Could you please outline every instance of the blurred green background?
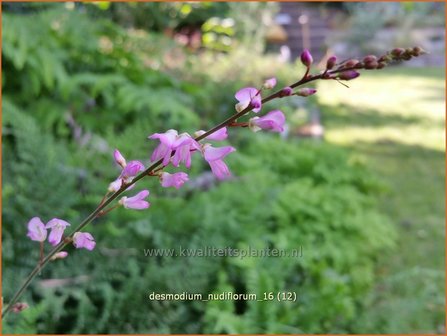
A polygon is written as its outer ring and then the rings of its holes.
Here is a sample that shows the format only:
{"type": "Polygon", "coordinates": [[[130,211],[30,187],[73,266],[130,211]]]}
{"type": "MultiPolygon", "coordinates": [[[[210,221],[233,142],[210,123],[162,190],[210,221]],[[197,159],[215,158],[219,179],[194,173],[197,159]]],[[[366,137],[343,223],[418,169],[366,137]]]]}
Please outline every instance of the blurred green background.
{"type": "MultiPolygon", "coordinates": [[[[227,142],[238,149],[226,159],[235,178],[220,184],[210,177],[209,167],[196,157],[190,172],[191,182],[179,191],[162,189],[156,180],[143,180],[138,187],[151,189],[151,209],[140,212],[121,209],[95,221],[88,229],[98,241],[94,252],[69,248],[70,257],[50,264],[22,298],[31,308],[5,319],[3,333],[437,333],[444,333],[445,287],[444,253],[445,186],[445,64],[436,64],[436,51],[429,65],[418,59],[376,72],[366,72],[346,88],[333,81],[316,83],[318,94],[308,99],[298,97],[273,101],[263,111],[279,108],[287,115],[289,130],[287,136],[231,128],[227,142]],[[214,247],[304,249],[302,258],[145,258],[143,248],[188,248],[214,247]],[[254,293],[296,291],[298,302],[211,301],[207,302],[149,301],[148,292],[167,293],[254,293]],[[316,126],[325,128],[324,137],[309,137],[316,126]]],[[[26,222],[35,215],[47,221],[55,216],[76,224],[92,211],[119,172],[113,162],[112,151],[118,147],[127,158],[142,160],[146,164],[155,145],[146,136],[172,128],[188,132],[208,128],[234,113],[234,92],[243,86],[259,86],[265,78],[277,75],[280,87],[300,79],[304,69],[294,58],[294,50],[277,44],[284,32],[277,22],[288,20],[280,3],[3,3],[2,93],[3,211],[2,219],[3,295],[6,303],[38,260],[38,244],[26,238],[26,222]]],[[[336,51],[341,39],[353,57],[393,47],[409,29],[427,28],[427,17],[431,25],[444,28],[443,4],[386,3],[382,4],[312,4],[311,12],[337,11],[331,22],[337,34],[325,41],[336,51]],[[395,30],[396,40],[380,40],[380,31],[395,30]],[[361,22],[370,25],[362,31],[361,22]]]]}

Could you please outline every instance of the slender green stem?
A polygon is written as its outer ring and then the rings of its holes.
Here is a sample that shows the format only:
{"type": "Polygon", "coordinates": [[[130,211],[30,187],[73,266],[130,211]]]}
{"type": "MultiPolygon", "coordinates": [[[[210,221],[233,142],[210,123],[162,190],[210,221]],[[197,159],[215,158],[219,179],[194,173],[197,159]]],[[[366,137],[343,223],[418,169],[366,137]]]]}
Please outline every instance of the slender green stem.
{"type": "MultiPolygon", "coordinates": [[[[154,163],[136,177],[128,184],[122,186],[121,188],[106,199],[102,201],[96,209],[83,220],[67,238],[54,247],[44,259],[38,263],[12,298],[2,312],[2,319],[8,313],[39,272],[47,265],[53,256],[71,242],[71,239],[75,233],[81,230],[92,221],[113,201],[123,193],[126,189],[140,180],[144,177],[147,176],[163,163],[161,159],[154,163]]],[[[196,142],[202,140],[222,128],[232,123],[252,110],[252,106],[248,106],[247,108],[233,115],[220,123],[203,134],[195,138],[196,142]]],[[[307,77],[307,71],[305,77],[289,86],[292,88],[323,78],[321,74],[307,77]]],[[[281,90],[280,90],[261,100],[263,104],[281,96],[281,90]]],[[[337,69],[327,73],[332,74],[343,71],[352,70],[353,68],[347,69],[337,69]]]]}

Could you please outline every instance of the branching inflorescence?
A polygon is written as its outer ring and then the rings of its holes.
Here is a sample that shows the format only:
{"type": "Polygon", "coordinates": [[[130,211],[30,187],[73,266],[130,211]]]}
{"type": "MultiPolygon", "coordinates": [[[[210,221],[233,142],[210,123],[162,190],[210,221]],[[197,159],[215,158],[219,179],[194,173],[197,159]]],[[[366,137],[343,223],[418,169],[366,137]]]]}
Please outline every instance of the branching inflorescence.
{"type": "Polygon", "coordinates": [[[255,132],[262,130],[282,133],[286,120],[284,113],[279,110],[272,110],[261,116],[254,116],[246,122],[238,122],[239,118],[251,112],[258,114],[265,103],[277,98],[292,96],[307,97],[316,93],[314,88],[296,88],[316,80],[350,81],[360,76],[359,70],[368,70],[381,69],[393,62],[407,60],[426,53],[421,47],[407,48],[396,48],[381,56],[369,55],[360,60],[352,59],[337,63],[336,56],[329,57],[324,70],[314,75],[310,74],[313,58],[309,51],[305,50],[301,55],[301,61],[306,68],[305,73],[300,80],[263,98],[262,95],[264,91],[273,89],[276,85],[276,78],[266,79],[261,88],[247,87],[240,90],[234,95],[238,102],[235,106],[236,113],[208,131],[199,130],[192,136],[187,133],[178,134],[176,130],[171,129],[163,133],[155,133],[148,138],[160,141],[150,157],[152,164],[147,168],[139,161],[134,160],[127,162],[123,155],[116,149],[113,154],[114,160],[122,169],[118,178],[109,185],[107,193],[94,211],[69,234],[64,237],[64,232],[71,224],[61,219],[54,218],[44,224],[39,217],[32,218],[28,224],[28,237],[32,240],[40,243],[40,260],[2,312],[3,317],[10,311],[19,312],[28,307],[26,303],[17,301],[34,278],[49,262],[67,257],[69,253],[61,250],[69,244],[73,244],[75,248],[82,248],[92,251],[95,247],[96,241],[90,233],[80,231],[95,219],[120,206],[129,209],[142,210],[150,207],[150,203],[145,199],[149,196],[149,190],[143,190],[131,197],[122,196],[115,206],[108,206],[125,192],[131,190],[140,179],[147,176],[158,177],[162,187],[170,187],[179,188],[188,181],[188,174],[184,172],[169,173],[165,171],[171,165],[178,168],[181,164],[190,169],[192,155],[200,154],[208,164],[217,179],[224,180],[231,176],[230,170],[224,161],[225,157],[236,150],[233,146],[216,147],[208,142],[217,142],[227,139],[228,135],[227,127],[246,127],[255,132]],[[46,240],[55,247],[44,257],[44,244],[46,240]]]}

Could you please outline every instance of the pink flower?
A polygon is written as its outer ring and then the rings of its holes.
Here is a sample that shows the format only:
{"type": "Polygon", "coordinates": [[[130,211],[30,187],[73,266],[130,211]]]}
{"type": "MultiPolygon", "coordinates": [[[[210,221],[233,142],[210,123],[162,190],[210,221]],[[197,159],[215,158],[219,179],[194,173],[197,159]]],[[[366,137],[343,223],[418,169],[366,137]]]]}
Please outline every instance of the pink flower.
{"type": "Polygon", "coordinates": [[[59,251],[61,252],[58,252],[54,255],[51,257],[52,262],[54,260],[60,259],[63,259],[67,257],[68,256],[68,252],[64,251],[59,251]]]}
{"type": "Polygon", "coordinates": [[[268,79],[264,82],[263,87],[266,89],[271,89],[275,87],[277,82],[276,78],[275,77],[271,77],[273,78],[268,79]]]}
{"type": "Polygon", "coordinates": [[[208,144],[204,146],[203,153],[205,159],[209,164],[213,173],[218,179],[222,180],[227,178],[231,176],[231,174],[228,168],[224,162],[223,158],[230,153],[235,151],[235,148],[228,146],[217,148],[212,147],[212,146],[208,144]]]}
{"type": "Polygon", "coordinates": [[[186,167],[190,169],[191,163],[191,155],[194,150],[200,150],[200,144],[195,141],[188,133],[183,133],[176,139],[171,148],[176,151],[172,159],[172,164],[176,167],[178,167],[180,162],[184,162],[186,167]]]}
{"type": "Polygon", "coordinates": [[[86,232],[76,232],[73,236],[73,245],[77,248],[84,248],[88,250],[93,250],[96,244],[96,243],[93,237],[90,233],[86,232]]]}
{"type": "Polygon", "coordinates": [[[316,93],[317,91],[316,89],[308,88],[304,88],[297,90],[295,94],[299,96],[306,97],[307,97],[316,93]]]}
{"type": "MultiPolygon", "coordinates": [[[[220,129],[204,138],[204,139],[208,140],[219,141],[225,140],[228,136],[227,129],[228,128],[224,127],[220,129]]],[[[202,135],[206,132],[202,130],[200,130],[194,133],[194,135],[197,137],[202,135]]]]}
{"type": "Polygon", "coordinates": [[[44,242],[47,236],[47,231],[44,225],[39,217],[33,217],[28,223],[28,232],[27,236],[32,240],[35,241],[44,242]]]}
{"type": "Polygon", "coordinates": [[[188,176],[187,174],[183,172],[179,172],[172,174],[165,172],[163,172],[160,177],[162,187],[174,187],[178,190],[187,180],[188,182],[188,176]]]}
{"type": "Polygon", "coordinates": [[[279,110],[273,110],[268,113],[262,117],[255,117],[249,120],[249,128],[256,132],[262,129],[269,130],[276,132],[284,132],[285,117],[283,113],[279,110]]]}
{"type": "Polygon", "coordinates": [[[151,204],[143,199],[149,195],[149,190],[143,190],[136,195],[132,197],[127,197],[125,196],[120,199],[119,204],[123,205],[125,209],[126,208],[131,209],[135,209],[139,210],[148,208],[151,204]]]}
{"type": "Polygon", "coordinates": [[[51,231],[48,238],[48,242],[52,245],[54,246],[60,243],[63,233],[66,227],[71,225],[69,223],[63,220],[56,218],[54,218],[48,222],[45,227],[47,229],[51,228],[51,231]]]}
{"type": "Polygon", "coordinates": [[[302,63],[308,68],[310,67],[313,62],[313,59],[311,53],[310,54],[309,50],[305,49],[302,53],[300,57],[302,63]]]}
{"type": "Polygon", "coordinates": [[[114,151],[114,158],[115,162],[123,168],[125,168],[127,164],[125,159],[119,151],[120,150],[116,149],[114,151]]]}
{"type": "Polygon", "coordinates": [[[235,106],[237,112],[240,112],[246,108],[250,105],[253,107],[253,112],[257,113],[261,110],[262,104],[262,99],[259,90],[255,88],[249,87],[241,89],[235,95],[236,99],[240,102],[235,106]]]}
{"type": "Polygon", "coordinates": [[[140,172],[144,170],[145,168],[143,164],[140,161],[134,160],[128,163],[123,170],[120,176],[120,178],[124,179],[126,181],[135,176],[140,172]]]}
{"type": "Polygon", "coordinates": [[[160,143],[153,152],[151,156],[151,162],[157,161],[163,158],[163,164],[164,166],[168,165],[170,160],[173,149],[173,145],[177,138],[178,134],[176,130],[171,129],[164,133],[156,133],[148,137],[150,139],[159,139],[160,143]]]}

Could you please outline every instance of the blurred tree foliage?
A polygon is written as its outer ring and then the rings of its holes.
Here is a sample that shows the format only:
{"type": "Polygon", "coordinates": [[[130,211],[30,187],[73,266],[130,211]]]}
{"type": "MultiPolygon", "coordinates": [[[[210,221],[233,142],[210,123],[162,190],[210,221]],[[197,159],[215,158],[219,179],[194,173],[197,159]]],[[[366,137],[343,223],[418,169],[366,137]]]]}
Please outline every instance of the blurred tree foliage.
{"type": "Polygon", "coordinates": [[[200,27],[208,18],[217,16],[224,17],[228,14],[229,7],[228,3],[222,2],[158,2],[140,3],[136,2],[130,3],[115,3],[111,2],[106,5],[99,3],[92,5],[83,5],[93,14],[102,15],[104,14],[109,17],[115,22],[124,27],[138,28],[160,32],[167,30],[165,29],[179,30],[183,27],[187,26],[200,27]],[[98,13],[98,11],[105,11],[105,13],[98,13]]]}
{"type": "Polygon", "coordinates": [[[344,7],[349,14],[349,32],[346,34],[347,40],[353,48],[358,48],[363,52],[377,52],[376,48],[380,45],[374,38],[380,30],[386,28],[390,29],[395,28],[399,28],[403,33],[396,42],[404,44],[412,41],[404,40],[410,30],[417,27],[422,28],[427,27],[431,28],[437,26],[441,27],[445,26],[445,5],[440,2],[395,2],[391,3],[375,2],[353,2],[351,3],[345,3],[344,7]]]}
{"type": "MultiPolygon", "coordinates": [[[[99,219],[87,229],[97,238],[97,248],[91,253],[68,248],[69,258],[56,262],[46,269],[23,298],[32,306],[21,314],[10,316],[4,324],[4,333],[291,333],[356,332],[349,327],[362,306],[365,293],[373,283],[375,260],[381,251],[394,245],[394,232],[387,218],[378,213],[374,200],[383,187],[362,165],[344,151],[325,143],[310,143],[280,139],[277,135],[249,133],[231,130],[231,143],[239,150],[227,160],[236,177],[232,181],[203,183],[209,169],[197,156],[194,161],[190,184],[179,191],[163,190],[156,181],[142,181],[142,187],[150,188],[152,208],[143,212],[119,210],[99,219]],[[223,247],[303,249],[303,258],[144,258],[143,249],[156,248],[179,248],[223,247]],[[182,293],[217,293],[228,290],[240,293],[255,293],[262,297],[264,291],[297,291],[298,302],[158,302],[147,299],[148,292],[182,293]],[[50,284],[42,279],[59,279],[50,284]]],[[[147,162],[152,145],[144,141],[147,134],[172,128],[191,132],[223,119],[232,111],[234,90],[248,83],[218,80],[206,74],[209,68],[168,69],[164,61],[178,48],[157,35],[125,30],[105,17],[92,20],[89,13],[76,7],[69,9],[53,7],[20,14],[8,12],[3,15],[3,220],[3,294],[6,302],[38,259],[38,246],[26,238],[26,223],[31,216],[40,216],[44,222],[56,216],[76,224],[95,207],[108,185],[118,174],[110,153],[118,147],[127,157],[147,162]]],[[[281,106],[286,112],[292,107],[281,100],[281,106]]],[[[251,54],[250,62],[256,64],[256,55],[251,54]]]]}

